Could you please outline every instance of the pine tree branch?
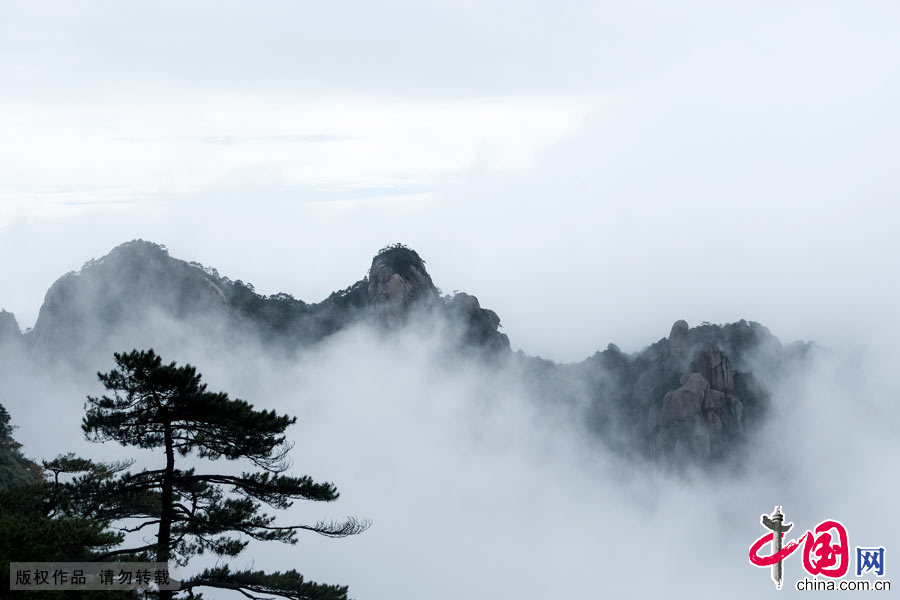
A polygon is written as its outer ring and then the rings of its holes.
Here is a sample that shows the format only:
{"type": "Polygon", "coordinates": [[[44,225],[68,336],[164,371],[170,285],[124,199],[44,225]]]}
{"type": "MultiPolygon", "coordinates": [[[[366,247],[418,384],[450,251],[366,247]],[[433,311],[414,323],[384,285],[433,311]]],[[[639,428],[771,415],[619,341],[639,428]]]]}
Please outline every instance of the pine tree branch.
{"type": "Polygon", "coordinates": [[[104,561],[107,558],[124,554],[134,554],[149,550],[156,549],[157,544],[149,544],[142,547],[127,549],[122,549],[108,552],[93,558],[92,562],[104,561]]]}
{"type": "Polygon", "coordinates": [[[304,499],[322,501],[331,501],[338,497],[337,491],[331,483],[316,483],[309,477],[294,478],[281,476],[269,477],[257,474],[250,474],[244,473],[241,477],[219,474],[178,474],[177,479],[182,482],[199,482],[229,485],[233,486],[238,492],[278,507],[285,507],[290,505],[289,499],[304,499]]]}
{"type": "Polygon", "coordinates": [[[132,528],[128,528],[122,527],[117,530],[121,531],[130,533],[138,531],[149,525],[160,523],[158,519],[153,520],[147,521],[136,527],[132,528]]]}
{"type": "Polygon", "coordinates": [[[324,585],[306,581],[297,571],[277,572],[268,574],[261,571],[253,572],[249,571],[231,572],[227,566],[206,570],[189,580],[182,582],[180,591],[188,591],[189,595],[195,587],[208,587],[240,591],[247,597],[261,598],[252,594],[266,594],[293,600],[347,600],[347,590],[346,586],[324,585]]]}
{"type": "Polygon", "coordinates": [[[258,529],[270,531],[287,531],[304,530],[313,532],[328,537],[337,538],[360,534],[368,529],[371,525],[371,521],[367,519],[361,521],[355,517],[350,517],[343,522],[325,521],[319,521],[313,525],[272,526],[260,525],[256,525],[251,528],[236,528],[235,531],[240,531],[249,535],[253,536],[252,529],[258,529]]]}

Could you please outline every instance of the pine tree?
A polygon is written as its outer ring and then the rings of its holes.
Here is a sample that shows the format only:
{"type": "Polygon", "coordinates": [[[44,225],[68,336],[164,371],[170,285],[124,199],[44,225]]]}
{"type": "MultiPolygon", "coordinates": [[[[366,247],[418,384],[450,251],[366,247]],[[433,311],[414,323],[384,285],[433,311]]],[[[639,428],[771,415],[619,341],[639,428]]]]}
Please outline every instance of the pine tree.
{"type": "MultiPolygon", "coordinates": [[[[61,456],[40,466],[24,457],[18,449],[22,446],[12,438],[8,412],[0,405],[0,580],[9,582],[11,562],[57,562],[90,561],[124,540],[123,534],[109,530],[109,521],[92,517],[93,505],[82,501],[90,496],[88,491],[126,466],[125,463],[99,463],[77,458],[72,454],[61,456]]],[[[19,591],[12,595],[23,600],[34,598],[72,600],[104,598],[108,600],[136,600],[138,596],[134,591],[90,591],[33,589],[19,591]]]]}
{"type": "MultiPolygon", "coordinates": [[[[244,400],[230,398],[225,392],[209,392],[193,365],[164,364],[152,349],[115,355],[116,369],[97,375],[109,394],[101,397],[88,397],[82,428],[90,441],[116,441],[125,446],[162,450],[166,461],[158,469],[127,472],[94,489],[94,501],[105,508],[107,517],[136,519],[140,522],[126,531],[138,531],[157,526],[156,543],[110,551],[103,558],[153,552],[157,562],[173,561],[185,566],[191,557],[208,551],[221,556],[237,556],[251,539],[296,543],[298,530],[307,530],[331,537],[343,537],[361,532],[369,525],[352,517],[344,522],[278,526],[274,517],[261,512],[262,503],[281,510],[290,506],[293,500],[333,501],[339,496],[334,484],[314,482],[309,476],[286,476],[288,450],[284,432],[297,418],[257,409],[244,400]],[[237,476],[178,468],[176,458],[192,454],[206,459],[249,460],[258,470],[237,476]]],[[[193,597],[193,588],[208,587],[238,590],[251,598],[254,591],[297,599],[345,600],[348,588],[307,582],[297,571],[268,574],[248,571],[236,572],[221,566],[182,582],[181,590],[193,597]]],[[[161,591],[159,596],[164,600],[182,592],[161,591]]]]}

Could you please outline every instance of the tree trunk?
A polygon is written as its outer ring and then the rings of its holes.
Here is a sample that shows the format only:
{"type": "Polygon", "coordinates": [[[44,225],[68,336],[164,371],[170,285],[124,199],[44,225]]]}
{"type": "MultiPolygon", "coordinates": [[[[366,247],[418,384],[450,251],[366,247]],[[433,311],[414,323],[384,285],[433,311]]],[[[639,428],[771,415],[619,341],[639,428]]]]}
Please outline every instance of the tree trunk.
{"type": "MultiPolygon", "coordinates": [[[[164,428],[166,459],[166,466],[162,484],[160,521],[158,533],[157,552],[156,561],[162,563],[168,563],[170,557],[171,527],[173,512],[173,506],[174,452],[171,427],[171,423],[166,423],[164,428]]],[[[160,600],[173,600],[174,590],[160,590],[160,600]]]]}

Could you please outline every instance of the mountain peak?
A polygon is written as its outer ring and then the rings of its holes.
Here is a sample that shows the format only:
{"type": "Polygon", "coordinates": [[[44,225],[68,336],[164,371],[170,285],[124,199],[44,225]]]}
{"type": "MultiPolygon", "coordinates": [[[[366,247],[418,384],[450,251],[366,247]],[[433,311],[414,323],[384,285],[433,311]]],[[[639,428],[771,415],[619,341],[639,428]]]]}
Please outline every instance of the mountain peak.
{"type": "Polygon", "coordinates": [[[411,277],[417,272],[425,272],[425,262],[416,251],[401,243],[396,243],[385,247],[380,250],[373,259],[372,264],[373,269],[376,265],[382,265],[390,268],[402,276],[407,277],[411,277]]]}
{"type": "Polygon", "coordinates": [[[4,309],[0,309],[0,343],[9,340],[18,340],[21,336],[21,331],[17,321],[13,313],[9,312],[4,309]]]}
{"type": "Polygon", "coordinates": [[[419,302],[431,304],[438,299],[437,290],[425,267],[425,263],[415,250],[401,244],[395,244],[384,248],[374,257],[369,271],[368,296],[370,302],[378,312],[389,314],[398,314],[411,305],[419,302]]]}
{"type": "Polygon", "coordinates": [[[135,239],[130,241],[120,244],[112,249],[109,253],[110,255],[118,253],[136,253],[141,254],[154,253],[169,256],[168,249],[164,245],[141,239],[135,239]]]}
{"type": "Polygon", "coordinates": [[[144,261],[157,259],[171,259],[168,249],[163,245],[140,239],[136,239],[121,244],[115,247],[108,253],[99,259],[94,259],[89,261],[82,267],[82,271],[87,268],[110,261],[144,261]]]}

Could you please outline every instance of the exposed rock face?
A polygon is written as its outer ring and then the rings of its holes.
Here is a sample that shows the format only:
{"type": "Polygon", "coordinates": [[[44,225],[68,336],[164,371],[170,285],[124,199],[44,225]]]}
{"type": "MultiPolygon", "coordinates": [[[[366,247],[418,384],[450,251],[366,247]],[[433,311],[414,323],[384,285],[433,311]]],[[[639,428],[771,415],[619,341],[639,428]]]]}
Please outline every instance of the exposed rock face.
{"type": "MultiPolygon", "coordinates": [[[[716,343],[748,351],[754,348],[753,344],[742,340],[751,326],[744,321],[737,323],[731,333],[724,334],[713,326],[705,325],[696,337],[685,321],[676,321],[667,342],[679,355],[700,343],[703,347],[695,352],[688,368],[688,373],[679,378],[680,385],[652,402],[649,410],[647,431],[651,454],[676,463],[690,459],[702,461],[726,456],[742,441],[745,430],[744,401],[757,402],[768,396],[764,387],[753,374],[736,372],[729,357],[716,343]],[[738,339],[742,344],[728,344],[732,339],[738,339]]],[[[672,364],[671,355],[667,363],[672,364]]]]}
{"type": "Polygon", "coordinates": [[[466,344],[495,351],[509,349],[509,338],[504,334],[499,332],[500,318],[494,311],[481,308],[477,297],[464,293],[458,293],[447,300],[447,307],[452,317],[451,321],[462,323],[464,328],[462,341],[466,344]]]}
{"type": "Polygon", "coordinates": [[[785,358],[780,342],[758,323],[743,321],[722,326],[705,323],[693,329],[680,319],[672,326],[669,336],[630,356],[609,349],[590,358],[578,368],[586,370],[591,408],[591,426],[604,436],[615,437],[621,430],[630,432],[629,440],[619,444],[623,452],[649,456],[670,464],[706,463],[733,456],[762,421],[771,398],[760,374],[749,370],[758,366],[767,378],[776,376],[784,369],[797,364],[785,358]]]}
{"type": "Polygon", "coordinates": [[[673,324],[668,338],[669,344],[674,354],[681,354],[688,350],[690,342],[690,329],[688,323],[683,320],[678,320],[673,324]]]}
{"type": "Polygon", "coordinates": [[[709,431],[703,418],[702,409],[710,390],[708,382],[697,372],[682,376],[680,387],[667,393],[661,401],[651,406],[648,423],[651,434],[651,447],[654,455],[682,459],[689,457],[705,457],[709,455],[710,441],[709,431]]]}
{"type": "Polygon", "coordinates": [[[664,425],[671,422],[686,419],[692,419],[700,412],[711,386],[700,373],[691,373],[680,377],[680,387],[667,393],[664,397],[661,404],[660,425],[664,425]]]}
{"type": "Polygon", "coordinates": [[[737,397],[712,388],[707,380],[701,373],[694,372],[681,376],[680,387],[666,393],[662,400],[652,404],[648,418],[648,427],[651,437],[651,450],[654,456],[675,462],[689,460],[702,461],[722,456],[735,441],[734,437],[743,433],[742,412],[742,403],[737,397]]]}
{"type": "Polygon", "coordinates": [[[373,258],[369,273],[368,294],[369,303],[379,315],[395,318],[405,315],[408,309],[415,304],[426,306],[433,306],[438,297],[436,289],[424,266],[424,262],[414,250],[401,246],[392,246],[383,250],[373,258]]]}
{"type": "Polygon", "coordinates": [[[452,323],[462,327],[461,340],[463,346],[496,352],[508,350],[509,342],[507,335],[499,332],[500,318],[495,312],[481,307],[476,297],[465,293],[458,293],[453,296],[441,298],[420,256],[413,250],[400,245],[394,245],[381,250],[373,259],[368,278],[367,290],[368,306],[382,323],[395,326],[404,322],[411,312],[417,310],[443,314],[452,323]]]}
{"type": "Polygon", "coordinates": [[[699,373],[708,381],[711,388],[715,390],[726,392],[732,392],[734,389],[733,373],[730,360],[725,354],[718,349],[713,347],[701,351],[696,354],[690,365],[690,370],[699,373]]]}

